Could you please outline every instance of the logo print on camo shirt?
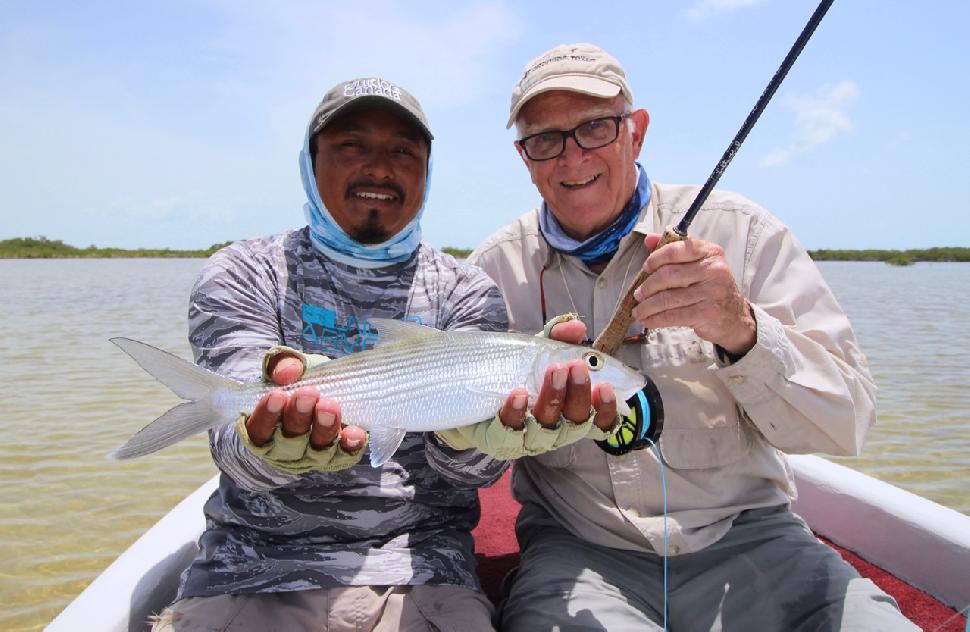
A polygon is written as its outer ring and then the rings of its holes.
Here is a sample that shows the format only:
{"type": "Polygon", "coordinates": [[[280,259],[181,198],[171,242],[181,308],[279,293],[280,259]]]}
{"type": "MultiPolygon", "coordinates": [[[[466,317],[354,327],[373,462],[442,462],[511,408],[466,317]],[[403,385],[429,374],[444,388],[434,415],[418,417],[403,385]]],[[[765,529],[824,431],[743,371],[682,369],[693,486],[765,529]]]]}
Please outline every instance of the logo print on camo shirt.
{"type": "MultiPolygon", "coordinates": [[[[332,357],[338,357],[372,348],[378,337],[377,332],[366,319],[360,323],[353,314],[338,320],[338,315],[333,310],[303,303],[301,307],[302,329],[301,337],[305,345],[305,351],[320,352],[332,357]]],[[[420,316],[407,316],[405,320],[423,324],[420,316]]]]}

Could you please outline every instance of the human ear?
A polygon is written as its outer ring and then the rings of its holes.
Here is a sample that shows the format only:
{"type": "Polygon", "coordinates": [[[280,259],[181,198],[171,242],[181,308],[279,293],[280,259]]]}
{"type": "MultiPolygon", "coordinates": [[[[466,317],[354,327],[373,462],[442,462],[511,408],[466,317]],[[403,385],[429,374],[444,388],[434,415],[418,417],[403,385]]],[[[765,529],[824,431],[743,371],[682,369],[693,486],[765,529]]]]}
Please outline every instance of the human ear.
{"type": "Polygon", "coordinates": [[[649,114],[646,110],[641,108],[635,111],[630,114],[630,119],[633,125],[633,135],[632,142],[637,156],[642,148],[642,147],[649,124],[650,120],[649,114]]]}

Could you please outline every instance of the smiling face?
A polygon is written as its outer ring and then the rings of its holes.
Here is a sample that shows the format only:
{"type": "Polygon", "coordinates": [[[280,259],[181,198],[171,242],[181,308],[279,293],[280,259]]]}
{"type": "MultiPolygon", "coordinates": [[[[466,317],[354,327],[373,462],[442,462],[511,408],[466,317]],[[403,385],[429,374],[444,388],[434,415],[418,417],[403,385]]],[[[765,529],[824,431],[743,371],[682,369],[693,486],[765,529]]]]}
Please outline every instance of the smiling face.
{"type": "Polygon", "coordinates": [[[407,225],[417,214],[421,207],[424,195],[430,146],[420,129],[408,119],[392,110],[369,108],[340,114],[314,137],[315,148],[314,173],[320,197],[336,223],[351,237],[360,243],[375,244],[387,241],[407,225]]]}
{"type": "MultiPolygon", "coordinates": [[[[635,163],[640,151],[649,121],[647,112],[641,109],[633,112],[622,122],[617,140],[606,146],[591,150],[580,149],[573,138],[567,140],[565,150],[558,158],[542,161],[532,161],[516,146],[530,173],[532,181],[564,230],[573,238],[582,241],[606,228],[620,213],[633,194],[637,178],[635,163]]],[[[548,91],[529,99],[518,115],[517,126],[519,138],[545,131],[571,129],[592,119],[623,114],[626,102],[622,94],[612,98],[600,98],[569,91],[548,91]]]]}

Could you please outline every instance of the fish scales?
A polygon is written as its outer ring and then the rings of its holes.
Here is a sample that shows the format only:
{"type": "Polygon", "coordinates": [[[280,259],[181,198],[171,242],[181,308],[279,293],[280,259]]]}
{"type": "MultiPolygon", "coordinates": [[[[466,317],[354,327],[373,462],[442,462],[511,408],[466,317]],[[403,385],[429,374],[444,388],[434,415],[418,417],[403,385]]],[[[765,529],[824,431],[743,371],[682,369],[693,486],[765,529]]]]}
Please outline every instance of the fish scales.
{"type": "Polygon", "coordinates": [[[536,355],[535,345],[509,344],[500,338],[492,342],[448,332],[435,347],[409,341],[401,343],[379,357],[350,356],[321,366],[319,375],[309,375],[306,384],[316,386],[322,394],[340,402],[345,423],[366,427],[379,425],[406,426],[414,430],[437,430],[452,424],[457,414],[463,419],[479,420],[492,416],[508,392],[525,381],[523,367],[527,365],[523,356],[536,355]],[[420,366],[414,363],[419,352],[421,360],[420,366]]]}
{"type": "Polygon", "coordinates": [[[303,379],[285,387],[270,387],[261,382],[239,382],[216,374],[144,343],[124,338],[111,339],[147,371],[185,400],[139,431],[110,456],[117,458],[132,458],[150,453],[204,430],[234,421],[241,412],[249,412],[266,392],[279,389],[290,392],[303,387],[316,387],[323,396],[337,400],[345,424],[358,425],[371,432],[371,463],[378,466],[393,454],[405,432],[439,430],[463,426],[493,417],[514,387],[525,387],[534,403],[546,371],[552,364],[581,359],[589,366],[592,385],[607,381],[613,385],[619,405],[644,385],[644,376],[613,358],[583,347],[522,334],[468,331],[440,331],[409,322],[372,319],[371,324],[379,331],[378,341],[374,349],[332,360],[309,371],[303,379]]]}

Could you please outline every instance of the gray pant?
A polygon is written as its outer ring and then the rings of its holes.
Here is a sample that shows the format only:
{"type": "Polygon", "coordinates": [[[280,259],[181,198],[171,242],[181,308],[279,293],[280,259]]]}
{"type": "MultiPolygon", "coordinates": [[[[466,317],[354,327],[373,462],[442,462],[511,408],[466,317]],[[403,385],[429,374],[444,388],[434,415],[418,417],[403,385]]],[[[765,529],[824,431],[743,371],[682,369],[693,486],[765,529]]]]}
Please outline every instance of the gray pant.
{"type": "MultiPolygon", "coordinates": [[[[740,631],[919,630],[900,613],[893,599],[861,576],[832,549],[816,540],[802,520],[783,507],[745,511],[723,539],[698,552],[668,558],[668,629],[674,631],[740,631]]],[[[568,534],[533,506],[526,506],[517,529],[523,552],[521,566],[506,581],[500,629],[509,632],[662,630],[664,601],[663,558],[657,555],[596,546],[568,534]]]]}

